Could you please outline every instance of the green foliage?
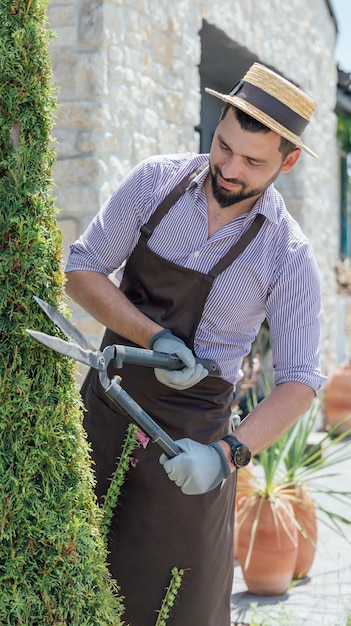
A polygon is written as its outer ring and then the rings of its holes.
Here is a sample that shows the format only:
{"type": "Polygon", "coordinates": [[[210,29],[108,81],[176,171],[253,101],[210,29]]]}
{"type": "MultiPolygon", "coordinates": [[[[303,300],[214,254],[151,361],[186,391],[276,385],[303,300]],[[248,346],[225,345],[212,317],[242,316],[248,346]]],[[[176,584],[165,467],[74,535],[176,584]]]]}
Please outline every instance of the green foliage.
{"type": "Polygon", "coordinates": [[[34,293],[63,311],[63,274],[61,268],[61,237],[56,221],[51,170],[55,155],[50,146],[50,134],[56,100],[51,85],[51,67],[48,49],[50,34],[46,29],[46,0],[2,0],[0,7],[0,250],[0,394],[0,624],[16,626],[52,625],[59,626],[118,626],[122,609],[116,588],[107,571],[105,542],[99,529],[101,515],[94,498],[88,448],[82,427],[81,406],[75,380],[75,367],[72,360],[37,345],[25,332],[25,328],[39,328],[51,335],[52,325],[33,300],[34,293]]]}
{"type": "Polygon", "coordinates": [[[346,154],[351,152],[351,116],[345,113],[337,112],[337,137],[340,143],[342,151],[346,154]]]}
{"type": "MultiPolygon", "coordinates": [[[[250,608],[248,614],[248,619],[250,619],[250,626],[302,626],[302,620],[291,610],[281,602],[278,603],[278,613],[276,610],[275,606],[263,606],[259,607],[258,603],[256,602],[250,604],[250,608]]],[[[333,623],[333,626],[351,626],[351,611],[347,610],[345,617],[345,621],[333,623]]]]}
{"type": "Polygon", "coordinates": [[[128,427],[126,436],[123,445],[120,457],[117,464],[116,469],[111,478],[111,482],[103,503],[103,519],[101,525],[102,532],[107,535],[109,530],[112,517],[115,509],[116,509],[122,485],[124,484],[128,470],[132,467],[132,452],[138,446],[137,433],[137,427],[131,422],[128,427]]]}
{"type": "Polygon", "coordinates": [[[165,595],[160,610],[158,611],[158,615],[157,620],[155,626],[166,626],[167,622],[172,610],[172,608],[174,605],[180,589],[185,570],[174,567],[171,571],[171,578],[169,586],[166,589],[165,595]]]}
{"type": "Polygon", "coordinates": [[[278,614],[272,615],[272,607],[267,606],[259,608],[257,603],[251,603],[249,612],[250,626],[301,626],[302,623],[300,618],[295,613],[291,611],[281,602],[278,605],[279,609],[278,614]]]}

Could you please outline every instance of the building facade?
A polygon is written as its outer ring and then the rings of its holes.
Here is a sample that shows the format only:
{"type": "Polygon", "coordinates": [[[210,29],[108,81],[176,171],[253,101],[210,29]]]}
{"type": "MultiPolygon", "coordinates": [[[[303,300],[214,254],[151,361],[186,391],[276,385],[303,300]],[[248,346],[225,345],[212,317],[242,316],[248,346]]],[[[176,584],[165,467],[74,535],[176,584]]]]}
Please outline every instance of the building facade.
{"type": "MultiPolygon", "coordinates": [[[[333,57],[336,34],[336,26],[331,7],[326,0],[265,1],[210,0],[50,0],[48,8],[49,25],[57,35],[51,46],[54,79],[59,89],[59,105],[54,132],[58,159],[54,169],[59,220],[64,236],[64,258],[70,244],[83,230],[129,169],[150,154],[208,150],[219,112],[220,102],[204,93],[205,86],[220,90],[229,90],[254,61],[262,62],[298,85],[318,101],[318,109],[302,139],[319,155],[318,161],[304,153],[293,172],[278,179],[277,186],[283,194],[288,208],[312,242],[322,277],[324,304],[323,329],[323,372],[329,374],[335,366],[337,358],[335,346],[337,331],[335,266],[339,255],[340,199],[335,107],[336,97],[337,69],[333,57]]],[[[100,332],[100,326],[72,304],[77,323],[96,343],[100,332]]]]}

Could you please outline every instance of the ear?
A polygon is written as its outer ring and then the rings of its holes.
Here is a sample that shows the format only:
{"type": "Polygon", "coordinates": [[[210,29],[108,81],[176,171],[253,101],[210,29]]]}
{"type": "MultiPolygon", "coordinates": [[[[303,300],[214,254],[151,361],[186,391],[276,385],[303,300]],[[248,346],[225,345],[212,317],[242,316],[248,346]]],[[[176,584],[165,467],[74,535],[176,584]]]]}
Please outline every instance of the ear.
{"type": "Polygon", "coordinates": [[[285,173],[289,172],[295,165],[299,159],[301,152],[300,148],[294,148],[288,155],[285,160],[282,167],[281,171],[285,173]]]}

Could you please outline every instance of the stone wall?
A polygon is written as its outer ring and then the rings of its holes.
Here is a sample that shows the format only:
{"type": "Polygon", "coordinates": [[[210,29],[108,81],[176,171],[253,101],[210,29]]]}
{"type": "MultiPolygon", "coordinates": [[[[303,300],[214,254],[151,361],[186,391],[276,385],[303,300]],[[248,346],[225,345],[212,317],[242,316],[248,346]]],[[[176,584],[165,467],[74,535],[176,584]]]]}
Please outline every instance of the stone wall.
{"type": "MultiPolygon", "coordinates": [[[[201,58],[200,31],[204,20],[215,26],[261,61],[272,66],[297,83],[319,102],[317,114],[304,135],[305,142],[319,154],[318,161],[304,154],[293,177],[280,177],[279,185],[285,196],[289,208],[313,243],[322,276],[325,313],[323,323],[323,370],[328,373],[335,363],[335,279],[333,270],[338,254],[339,204],[338,165],[335,116],[336,72],[333,55],[336,32],[326,0],[296,0],[292,2],[248,0],[244,3],[237,0],[176,0],[50,0],[48,10],[50,25],[57,35],[51,49],[54,75],[59,87],[59,107],[54,135],[57,139],[58,160],[54,170],[60,221],[64,235],[66,257],[68,246],[84,229],[101,204],[131,167],[141,159],[153,153],[179,152],[199,149],[199,139],[195,127],[199,124],[201,103],[199,69],[201,58]]],[[[75,309],[82,330],[89,331],[91,338],[100,333],[100,326],[75,309]]]]}

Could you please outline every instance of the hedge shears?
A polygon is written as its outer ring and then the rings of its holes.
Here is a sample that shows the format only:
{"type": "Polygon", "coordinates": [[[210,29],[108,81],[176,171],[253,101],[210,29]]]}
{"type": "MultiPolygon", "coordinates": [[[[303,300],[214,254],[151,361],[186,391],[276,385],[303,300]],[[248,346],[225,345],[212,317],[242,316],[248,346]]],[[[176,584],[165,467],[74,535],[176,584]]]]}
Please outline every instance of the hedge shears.
{"type": "MultiPolygon", "coordinates": [[[[152,442],[157,444],[162,451],[168,458],[172,458],[183,451],[172,439],[133,399],[121,386],[121,376],[115,376],[110,380],[107,371],[108,366],[112,361],[116,368],[122,368],[124,363],[173,370],[183,369],[184,364],[176,355],[140,348],[121,345],[108,345],[101,351],[94,347],[88,339],[62,314],[49,304],[34,295],[35,300],[45,313],[70,341],[66,341],[58,337],[49,335],[39,331],[26,329],[27,333],[38,342],[53,350],[87,365],[99,371],[99,378],[104,391],[113,403],[119,408],[149,437],[152,442]]],[[[210,376],[221,376],[221,371],[217,363],[208,359],[195,359],[208,370],[210,376]]]]}

